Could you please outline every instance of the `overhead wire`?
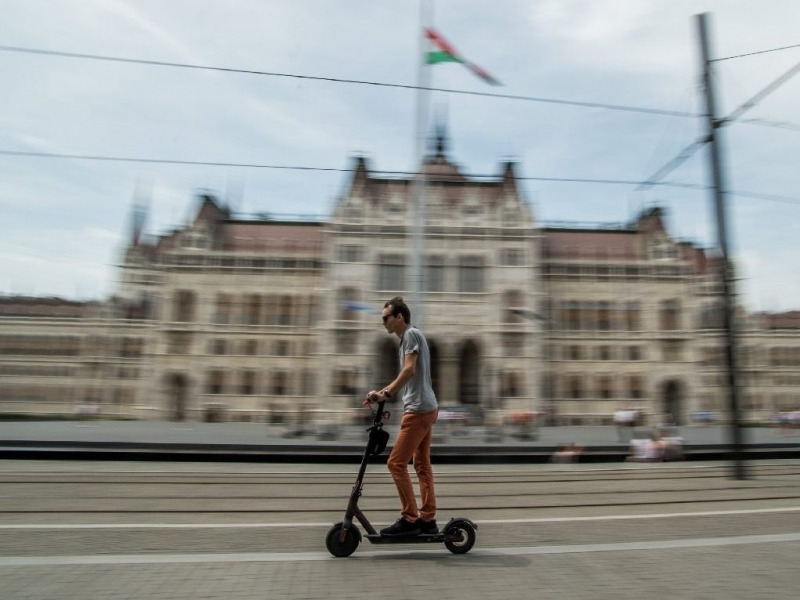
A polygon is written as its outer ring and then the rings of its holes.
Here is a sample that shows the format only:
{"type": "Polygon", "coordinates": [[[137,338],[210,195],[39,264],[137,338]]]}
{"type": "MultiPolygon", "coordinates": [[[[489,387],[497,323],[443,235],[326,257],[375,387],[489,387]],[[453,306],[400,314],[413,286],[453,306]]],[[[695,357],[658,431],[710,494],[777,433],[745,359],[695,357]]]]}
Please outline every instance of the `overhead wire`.
{"type": "MultiPolygon", "coordinates": [[[[777,89],[800,71],[800,61],[756,94],[725,117],[716,121],[716,127],[726,126],[738,121],[743,114],[760,103],[765,98],[777,89]]],[[[638,189],[643,189],[651,186],[686,161],[702,146],[711,140],[710,135],[704,135],[693,142],[641,184],[638,189]]]]}
{"type": "MultiPolygon", "coordinates": [[[[47,158],[159,164],[172,164],[194,166],[228,167],[285,170],[347,173],[356,171],[350,168],[319,167],[288,165],[224,162],[216,161],[198,161],[133,157],[69,154],[45,152],[0,150],[0,155],[39,158],[47,158]]],[[[518,181],[531,181],[615,185],[637,185],[639,190],[645,183],[638,180],[540,176],[515,176],[518,181]]],[[[800,198],[750,192],[731,191],[727,194],[800,205],[800,198]]],[[[646,185],[690,189],[710,189],[706,184],[671,181],[652,181],[646,185]]],[[[416,171],[396,170],[371,170],[370,174],[397,176],[414,176],[420,173],[416,171]]],[[[469,179],[499,179],[501,174],[466,173],[462,175],[469,179]]]]}
{"type": "MultiPolygon", "coordinates": [[[[446,93],[565,105],[587,108],[623,111],[675,117],[701,117],[696,113],[634,106],[550,98],[417,86],[413,85],[306,75],[153,60],[0,45],[0,51],[39,55],[148,65],[300,79],[403,89],[436,91],[446,93]]],[[[251,168],[307,171],[348,172],[352,169],[264,164],[125,157],[0,150],[0,155],[106,161],[251,168]]],[[[669,162],[644,181],[595,179],[568,177],[517,177],[523,180],[629,185],[638,185],[637,190],[657,185],[680,187],[695,187],[694,185],[659,181],[665,176],[686,161],[702,146],[710,140],[708,135],[694,141],[669,162]]],[[[751,124],[800,130],[800,125],[754,118],[745,120],[740,118],[742,114],[754,106],[800,71],[800,62],[727,116],[719,121],[720,126],[736,121],[751,124]]],[[[711,60],[716,62],[800,47],[800,44],[711,60]]],[[[792,198],[760,194],[761,199],[795,202],[792,198]]],[[[415,175],[408,171],[375,171],[376,173],[394,175],[415,175]]],[[[469,176],[474,178],[497,177],[492,175],[475,174],[469,176]]]]}
{"type": "Polygon", "coordinates": [[[698,117],[698,114],[653,108],[574,100],[475,91],[421,86],[414,85],[296,74],[192,64],[175,62],[109,56],[105,55],[78,53],[0,45],[0,51],[83,59],[201,70],[205,70],[275,77],[290,78],[348,84],[395,88],[410,90],[421,90],[482,97],[488,97],[511,100],[566,105],[587,108],[632,112],[656,115],[690,118],[698,117]]]}
{"type": "Polygon", "coordinates": [[[800,44],[791,45],[775,48],[741,54],[732,56],[713,59],[709,62],[718,62],[749,57],[757,55],[781,51],[791,49],[800,48],[800,44]]]}

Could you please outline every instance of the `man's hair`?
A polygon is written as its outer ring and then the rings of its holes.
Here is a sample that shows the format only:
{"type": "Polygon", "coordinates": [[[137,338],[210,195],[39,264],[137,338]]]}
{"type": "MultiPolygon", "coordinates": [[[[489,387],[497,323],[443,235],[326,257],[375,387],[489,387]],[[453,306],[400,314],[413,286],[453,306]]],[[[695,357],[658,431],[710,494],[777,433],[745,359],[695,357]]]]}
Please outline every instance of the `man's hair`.
{"type": "Polygon", "coordinates": [[[405,323],[408,325],[411,321],[411,312],[401,296],[396,296],[385,303],[384,308],[391,307],[391,314],[394,316],[401,314],[405,323]]]}

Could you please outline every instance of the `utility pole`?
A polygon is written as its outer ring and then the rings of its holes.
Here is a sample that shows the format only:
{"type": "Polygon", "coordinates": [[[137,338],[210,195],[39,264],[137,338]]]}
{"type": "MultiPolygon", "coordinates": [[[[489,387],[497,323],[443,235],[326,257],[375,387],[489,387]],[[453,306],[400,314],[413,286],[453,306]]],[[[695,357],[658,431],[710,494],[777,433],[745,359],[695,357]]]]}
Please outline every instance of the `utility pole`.
{"type": "Polygon", "coordinates": [[[709,13],[697,14],[697,22],[702,56],[703,78],[707,110],[708,138],[711,159],[710,165],[714,191],[714,201],[719,249],[721,254],[719,269],[719,281],[721,285],[723,298],[723,320],[726,344],[726,358],[730,424],[731,447],[733,460],[733,477],[740,480],[747,479],[744,464],[743,437],[740,421],[740,405],[737,364],[736,341],[734,310],[734,285],[729,255],[729,246],[725,200],[725,179],[723,169],[722,150],[719,138],[724,121],[717,118],[716,105],[711,65],[708,25],[709,13]]]}

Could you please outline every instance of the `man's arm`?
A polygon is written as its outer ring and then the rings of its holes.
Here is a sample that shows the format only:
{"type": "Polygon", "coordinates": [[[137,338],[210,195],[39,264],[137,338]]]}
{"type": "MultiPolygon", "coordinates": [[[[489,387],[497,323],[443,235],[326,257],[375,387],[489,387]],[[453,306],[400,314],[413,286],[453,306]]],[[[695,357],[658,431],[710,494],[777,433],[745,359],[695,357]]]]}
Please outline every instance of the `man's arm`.
{"type": "Polygon", "coordinates": [[[396,379],[386,386],[383,390],[379,391],[374,390],[368,393],[367,398],[368,401],[377,401],[381,395],[385,394],[392,397],[403,388],[408,381],[413,377],[416,372],[417,361],[419,356],[417,352],[413,352],[405,355],[404,365],[396,379]]]}

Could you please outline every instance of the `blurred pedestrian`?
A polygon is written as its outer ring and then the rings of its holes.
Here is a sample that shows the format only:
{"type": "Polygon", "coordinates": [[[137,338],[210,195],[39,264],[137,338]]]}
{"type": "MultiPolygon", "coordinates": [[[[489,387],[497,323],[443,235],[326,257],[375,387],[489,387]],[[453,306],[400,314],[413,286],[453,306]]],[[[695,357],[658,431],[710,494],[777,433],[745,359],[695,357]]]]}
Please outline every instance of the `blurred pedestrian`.
{"type": "Polygon", "coordinates": [[[578,446],[573,442],[561,444],[551,458],[551,463],[570,463],[577,462],[583,451],[582,447],[578,446]]]}
{"type": "Polygon", "coordinates": [[[629,443],[632,438],[632,431],[636,417],[635,411],[621,408],[617,408],[613,417],[617,432],[619,443],[629,443]]]}
{"type": "Polygon", "coordinates": [[[645,436],[638,432],[634,432],[629,444],[629,454],[625,461],[642,462],[646,461],[646,452],[647,440],[645,436]]]}
{"type": "Polygon", "coordinates": [[[659,462],[663,460],[664,456],[664,443],[658,431],[657,430],[653,430],[647,439],[644,446],[644,457],[646,462],[659,462]]]}

